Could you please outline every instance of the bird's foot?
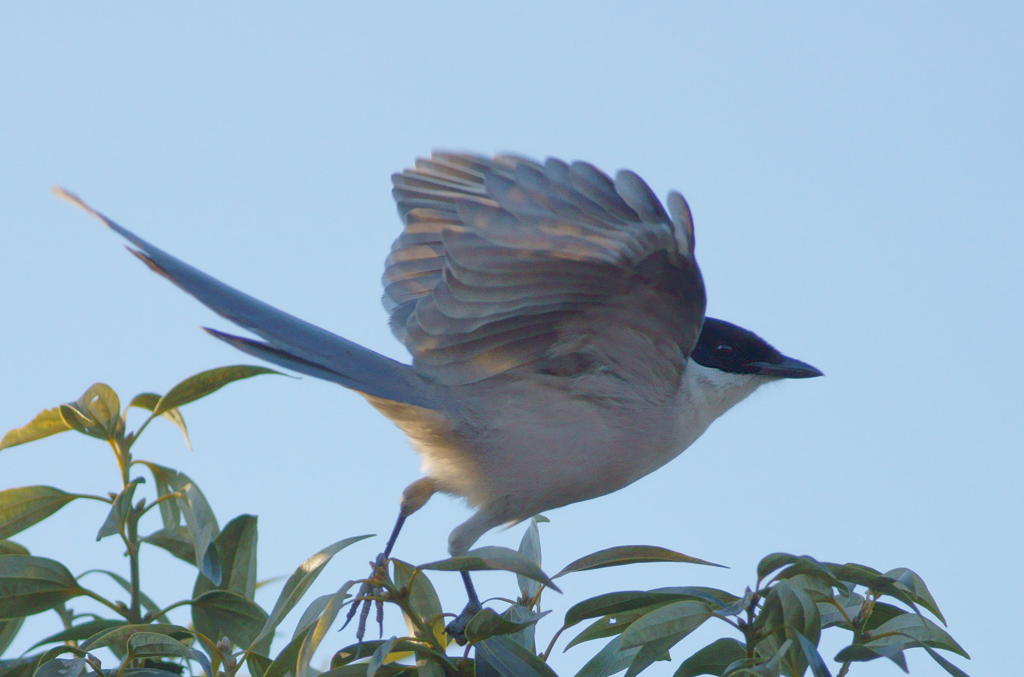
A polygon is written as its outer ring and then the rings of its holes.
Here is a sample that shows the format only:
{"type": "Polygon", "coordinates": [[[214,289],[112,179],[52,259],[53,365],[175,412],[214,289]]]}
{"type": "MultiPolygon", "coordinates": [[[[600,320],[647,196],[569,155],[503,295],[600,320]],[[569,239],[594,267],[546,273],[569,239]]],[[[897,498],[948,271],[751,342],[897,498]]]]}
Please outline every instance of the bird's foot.
{"type": "Polygon", "coordinates": [[[461,646],[464,646],[467,642],[465,631],[470,621],[482,608],[481,604],[477,601],[471,599],[457,617],[447,624],[445,629],[449,636],[461,646]]]}
{"type": "Polygon", "coordinates": [[[387,574],[385,569],[387,560],[382,552],[371,564],[371,574],[362,584],[347,614],[341,629],[345,628],[358,613],[359,617],[356,630],[356,636],[357,642],[362,643],[365,633],[371,607],[376,607],[376,619],[379,630],[379,635],[383,636],[383,595],[386,589],[377,582],[387,574]]]}

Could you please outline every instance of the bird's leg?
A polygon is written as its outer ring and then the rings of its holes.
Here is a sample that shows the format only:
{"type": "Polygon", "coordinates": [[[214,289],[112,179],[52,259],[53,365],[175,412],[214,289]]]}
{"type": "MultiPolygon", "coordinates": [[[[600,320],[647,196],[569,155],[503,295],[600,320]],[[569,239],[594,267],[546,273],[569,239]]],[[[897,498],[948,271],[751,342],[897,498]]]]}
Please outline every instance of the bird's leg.
{"type": "Polygon", "coordinates": [[[389,537],[384,550],[371,564],[372,569],[369,578],[362,584],[341,628],[346,627],[359,610],[359,621],[356,632],[357,641],[362,643],[371,606],[375,604],[377,610],[376,619],[382,636],[383,630],[383,602],[380,598],[373,599],[381,592],[381,588],[373,582],[378,575],[386,575],[387,562],[399,534],[407,518],[422,507],[437,490],[435,483],[431,478],[422,478],[407,486],[403,493],[398,517],[389,537]]]}
{"type": "Polygon", "coordinates": [[[467,640],[465,633],[465,629],[472,617],[481,610],[482,606],[468,571],[462,571],[461,574],[467,593],[468,601],[462,612],[446,626],[446,632],[460,645],[465,645],[467,640]]]}

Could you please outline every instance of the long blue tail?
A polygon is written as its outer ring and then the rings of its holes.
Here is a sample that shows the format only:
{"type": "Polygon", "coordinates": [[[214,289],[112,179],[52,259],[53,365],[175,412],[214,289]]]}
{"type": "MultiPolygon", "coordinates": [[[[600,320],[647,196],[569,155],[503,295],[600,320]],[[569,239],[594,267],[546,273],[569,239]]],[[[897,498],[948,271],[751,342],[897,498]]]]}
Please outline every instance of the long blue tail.
{"type": "Polygon", "coordinates": [[[57,188],[58,194],[93,214],[133,245],[129,250],[149,266],[218,314],[264,339],[266,343],[207,329],[214,336],[247,353],[294,371],[333,382],[369,395],[417,406],[436,409],[439,405],[431,395],[434,388],[410,367],[282,311],[227,285],[156,247],[95,210],[72,193],[57,188]]]}

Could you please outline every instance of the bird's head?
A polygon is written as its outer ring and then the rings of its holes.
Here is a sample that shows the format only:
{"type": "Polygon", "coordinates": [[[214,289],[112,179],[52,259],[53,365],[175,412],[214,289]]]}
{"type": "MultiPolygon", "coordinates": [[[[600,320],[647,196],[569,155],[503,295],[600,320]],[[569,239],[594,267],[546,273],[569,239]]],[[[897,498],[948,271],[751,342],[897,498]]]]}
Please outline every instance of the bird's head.
{"type": "Polygon", "coordinates": [[[754,374],[771,378],[810,378],[824,375],[820,370],[800,360],[786,356],[751,331],[722,320],[706,317],[696,346],[691,353],[691,358],[702,366],[736,374],[754,374]]]}

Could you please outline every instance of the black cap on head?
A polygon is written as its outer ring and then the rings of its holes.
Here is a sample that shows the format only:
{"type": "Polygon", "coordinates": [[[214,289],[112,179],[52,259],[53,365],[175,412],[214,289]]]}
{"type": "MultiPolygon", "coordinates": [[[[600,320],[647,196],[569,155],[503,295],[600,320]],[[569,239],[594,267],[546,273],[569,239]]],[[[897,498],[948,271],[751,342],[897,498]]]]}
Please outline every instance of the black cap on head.
{"type": "Polygon", "coordinates": [[[821,371],[806,363],[784,355],[754,333],[731,323],[713,318],[706,317],[697,343],[690,357],[703,366],[733,373],[757,374],[782,378],[809,378],[823,375],[821,371]]]}

